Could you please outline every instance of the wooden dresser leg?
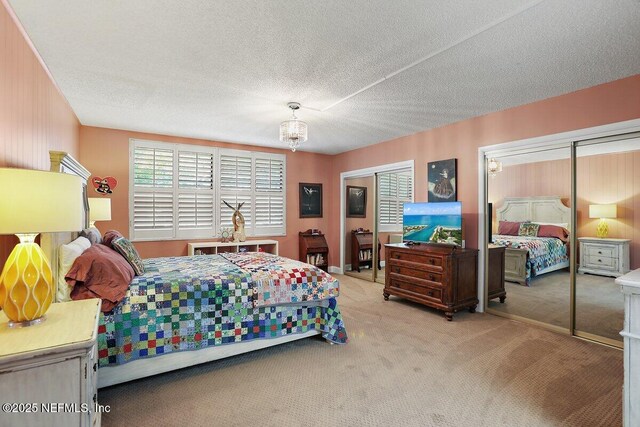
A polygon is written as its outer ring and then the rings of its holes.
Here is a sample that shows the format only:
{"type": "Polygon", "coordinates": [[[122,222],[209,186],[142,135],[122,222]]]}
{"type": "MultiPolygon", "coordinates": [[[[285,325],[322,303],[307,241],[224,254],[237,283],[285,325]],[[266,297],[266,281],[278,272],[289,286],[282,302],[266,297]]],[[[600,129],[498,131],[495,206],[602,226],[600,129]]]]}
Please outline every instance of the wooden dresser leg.
{"type": "Polygon", "coordinates": [[[471,313],[475,313],[477,306],[477,304],[475,304],[469,307],[469,312],[471,313]]]}
{"type": "Polygon", "coordinates": [[[453,319],[454,312],[445,312],[445,317],[447,321],[452,321],[453,319]]]}
{"type": "Polygon", "coordinates": [[[389,299],[390,294],[389,294],[385,292],[383,292],[383,296],[385,301],[388,301],[389,299]]]}
{"type": "Polygon", "coordinates": [[[504,303],[506,298],[506,296],[502,296],[498,298],[500,298],[500,303],[504,303]]]}

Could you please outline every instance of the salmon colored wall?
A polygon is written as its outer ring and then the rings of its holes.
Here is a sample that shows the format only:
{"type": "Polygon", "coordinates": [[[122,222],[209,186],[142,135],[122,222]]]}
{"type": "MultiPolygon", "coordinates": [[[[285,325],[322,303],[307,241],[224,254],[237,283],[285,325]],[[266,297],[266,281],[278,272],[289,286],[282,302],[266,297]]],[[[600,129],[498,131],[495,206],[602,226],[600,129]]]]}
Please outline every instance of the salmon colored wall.
{"type": "MultiPolygon", "coordinates": [[[[13,167],[46,170],[50,169],[49,150],[65,151],[77,158],[79,151],[79,123],[75,115],[45,70],[7,8],[3,2],[0,6],[0,167],[13,167]]],[[[2,267],[8,255],[18,241],[14,236],[0,236],[0,267],[2,267]]]]}
{"type": "MultiPolygon", "coordinates": [[[[630,77],[552,98],[498,112],[461,121],[453,124],[336,155],[332,160],[332,187],[336,192],[340,187],[340,173],[363,168],[415,159],[415,201],[426,201],[427,195],[426,172],[427,162],[457,157],[457,182],[458,200],[463,203],[464,235],[468,247],[477,248],[478,188],[477,182],[478,172],[477,148],[490,145],[640,118],[640,74],[630,77]]],[[[334,202],[330,204],[330,229],[339,229],[340,213],[339,197],[334,196],[334,202]]],[[[339,247],[339,234],[328,235],[331,254],[336,254],[339,247]]],[[[340,265],[337,257],[330,257],[331,265],[340,265]]]]}
{"type": "MultiPolygon", "coordinates": [[[[329,235],[329,200],[331,157],[323,154],[290,151],[195,139],[166,136],[161,135],[83,126],[80,131],[80,162],[95,176],[114,176],[119,182],[112,195],[112,220],[108,222],[97,222],[96,226],[103,232],[109,229],[117,229],[127,236],[129,232],[128,222],[129,202],[128,198],[129,178],[129,139],[133,138],[166,142],[202,145],[287,154],[286,186],[287,214],[287,236],[272,237],[279,241],[279,251],[282,256],[298,259],[298,232],[314,227],[329,235]],[[323,218],[299,218],[299,182],[323,183],[323,218]]],[[[187,255],[187,242],[199,240],[174,240],[158,242],[135,242],[136,247],[143,258],[187,255]]],[[[214,236],[204,241],[215,240],[214,236]]]]}

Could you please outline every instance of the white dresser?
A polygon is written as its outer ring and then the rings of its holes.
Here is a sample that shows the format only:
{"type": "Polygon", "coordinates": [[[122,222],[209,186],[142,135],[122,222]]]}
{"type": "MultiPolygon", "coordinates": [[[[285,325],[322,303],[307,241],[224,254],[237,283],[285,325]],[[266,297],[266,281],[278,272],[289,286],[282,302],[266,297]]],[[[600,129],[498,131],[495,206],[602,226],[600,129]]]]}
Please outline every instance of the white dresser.
{"type": "Polygon", "coordinates": [[[630,239],[597,238],[595,237],[579,237],[580,255],[579,267],[578,272],[594,274],[603,276],[616,277],[620,276],[629,272],[630,266],[630,262],[629,247],[630,239]]]}
{"type": "Polygon", "coordinates": [[[8,327],[6,316],[0,311],[0,401],[3,405],[0,411],[0,426],[76,426],[91,427],[100,425],[100,414],[96,412],[97,394],[97,334],[100,306],[100,299],[86,300],[52,304],[45,316],[46,320],[34,326],[13,329],[8,327]]]}
{"type": "Polygon", "coordinates": [[[620,284],[625,297],[625,313],[624,328],[621,334],[624,339],[624,379],[623,402],[623,418],[625,427],[633,427],[640,426],[640,269],[638,269],[616,279],[616,284],[620,284]]]}

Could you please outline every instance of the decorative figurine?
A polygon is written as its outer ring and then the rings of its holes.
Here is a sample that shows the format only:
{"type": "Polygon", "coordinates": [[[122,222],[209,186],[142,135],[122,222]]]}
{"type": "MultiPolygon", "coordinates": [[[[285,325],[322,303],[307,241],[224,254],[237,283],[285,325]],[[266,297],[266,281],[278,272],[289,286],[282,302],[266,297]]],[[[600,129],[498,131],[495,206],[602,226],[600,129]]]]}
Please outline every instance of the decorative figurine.
{"type": "Polygon", "coordinates": [[[234,242],[242,242],[246,241],[246,236],[244,228],[245,224],[245,221],[243,216],[240,212],[241,207],[244,205],[244,202],[237,205],[237,208],[235,208],[225,201],[223,200],[226,206],[233,210],[232,221],[234,226],[233,239],[234,242]]]}

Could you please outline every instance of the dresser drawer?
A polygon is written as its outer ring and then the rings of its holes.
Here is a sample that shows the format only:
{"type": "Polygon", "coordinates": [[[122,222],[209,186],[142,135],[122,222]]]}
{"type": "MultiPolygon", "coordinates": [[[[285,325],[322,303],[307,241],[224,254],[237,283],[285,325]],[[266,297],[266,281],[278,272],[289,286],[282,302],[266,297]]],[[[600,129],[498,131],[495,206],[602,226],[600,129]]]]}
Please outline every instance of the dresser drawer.
{"type": "Polygon", "coordinates": [[[434,300],[436,302],[442,302],[442,290],[434,287],[434,288],[429,287],[419,284],[415,283],[411,283],[407,281],[395,278],[390,278],[390,287],[399,289],[410,292],[425,298],[434,300]]]}
{"type": "Polygon", "coordinates": [[[583,249],[585,252],[585,258],[599,258],[604,257],[613,258],[618,258],[618,246],[595,244],[583,244],[583,249]]]}
{"type": "Polygon", "coordinates": [[[390,260],[391,264],[394,264],[394,261],[401,261],[417,263],[430,267],[434,267],[438,269],[442,269],[443,262],[443,258],[441,257],[418,253],[409,253],[394,251],[391,255],[390,260]]]}
{"type": "Polygon", "coordinates": [[[618,259],[609,257],[601,256],[594,255],[594,256],[584,256],[585,264],[583,267],[590,268],[588,267],[595,268],[606,270],[612,270],[614,271],[618,269],[618,259]]]}
{"type": "Polygon", "coordinates": [[[388,267],[391,274],[396,275],[408,276],[406,279],[410,281],[412,277],[415,278],[425,280],[437,285],[442,286],[442,274],[436,272],[411,268],[403,265],[392,264],[388,267]]]}

